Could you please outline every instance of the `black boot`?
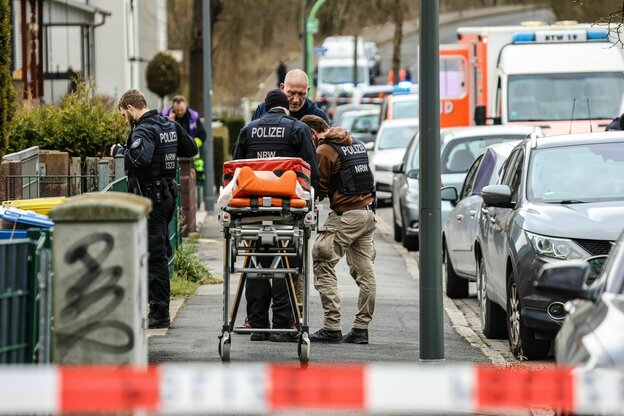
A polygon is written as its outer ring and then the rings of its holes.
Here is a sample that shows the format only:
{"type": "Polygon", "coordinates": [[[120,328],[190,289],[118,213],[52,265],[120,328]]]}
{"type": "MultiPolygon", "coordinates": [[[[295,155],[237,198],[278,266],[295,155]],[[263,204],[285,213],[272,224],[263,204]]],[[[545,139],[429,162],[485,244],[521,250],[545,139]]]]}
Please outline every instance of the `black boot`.
{"type": "Polygon", "coordinates": [[[150,309],[149,318],[149,329],[168,328],[170,327],[170,319],[169,312],[168,308],[156,307],[152,306],[150,309]]]}
{"type": "Polygon", "coordinates": [[[368,344],[368,329],[363,329],[353,328],[349,333],[342,338],[342,343],[364,344],[368,344]]]}
{"type": "Polygon", "coordinates": [[[314,343],[340,343],[342,338],[342,332],[339,330],[332,330],[334,331],[329,330],[321,329],[314,333],[310,335],[310,341],[314,343]]]}

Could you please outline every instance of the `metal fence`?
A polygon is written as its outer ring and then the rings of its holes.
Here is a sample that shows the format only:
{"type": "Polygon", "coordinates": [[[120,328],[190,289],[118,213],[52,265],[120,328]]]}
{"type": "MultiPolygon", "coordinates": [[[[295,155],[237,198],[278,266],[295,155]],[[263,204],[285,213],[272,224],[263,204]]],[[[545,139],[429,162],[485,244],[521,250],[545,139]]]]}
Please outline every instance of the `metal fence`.
{"type": "Polygon", "coordinates": [[[51,256],[49,230],[35,230],[29,232],[27,238],[0,240],[0,364],[30,363],[39,362],[46,363],[50,362],[50,336],[52,328],[51,317],[51,294],[49,289],[51,281],[51,256]]]}
{"type": "Polygon", "coordinates": [[[6,191],[7,199],[27,199],[43,197],[69,197],[90,192],[97,192],[103,189],[113,178],[109,177],[107,181],[103,181],[101,177],[97,175],[52,175],[46,176],[34,175],[30,176],[20,175],[7,175],[5,179],[6,183],[6,191]]]}

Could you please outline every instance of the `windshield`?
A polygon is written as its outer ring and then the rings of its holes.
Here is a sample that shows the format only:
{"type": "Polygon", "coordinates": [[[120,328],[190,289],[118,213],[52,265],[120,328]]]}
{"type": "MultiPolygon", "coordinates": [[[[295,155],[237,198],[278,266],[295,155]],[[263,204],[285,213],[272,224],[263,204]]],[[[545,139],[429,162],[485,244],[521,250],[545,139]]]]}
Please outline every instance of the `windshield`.
{"type": "Polygon", "coordinates": [[[378,129],[378,124],[379,116],[376,112],[372,114],[356,117],[352,126],[352,133],[370,133],[378,129]]]}
{"type": "Polygon", "coordinates": [[[419,118],[419,105],[417,97],[416,99],[408,101],[397,101],[393,103],[393,110],[392,117],[393,119],[414,118],[419,118]]]}
{"type": "MultiPolygon", "coordinates": [[[[321,67],[319,79],[321,83],[330,84],[353,83],[353,66],[342,66],[340,67],[321,67]]],[[[358,83],[364,82],[365,78],[365,68],[361,66],[358,66],[358,83]]]]}
{"type": "Polygon", "coordinates": [[[624,74],[620,72],[607,73],[544,74],[528,75],[510,75],[508,82],[508,113],[509,121],[569,121],[573,119],[610,119],[617,116],[624,91],[624,74]]]}
{"type": "MultiPolygon", "coordinates": [[[[473,137],[451,140],[446,145],[442,144],[441,157],[441,174],[445,174],[466,173],[478,155],[488,146],[498,143],[512,141],[519,141],[526,138],[526,134],[511,134],[505,135],[473,137]]],[[[411,161],[411,169],[419,169],[419,155],[418,146],[416,146],[411,161]]]]}
{"type": "Polygon", "coordinates": [[[354,113],[350,113],[346,112],[341,118],[339,124],[340,127],[347,131],[350,131],[354,120],[355,119],[355,115],[354,113]]]}
{"type": "Polygon", "coordinates": [[[381,136],[377,138],[377,150],[396,149],[403,149],[407,148],[412,138],[416,133],[418,129],[418,126],[414,125],[413,126],[391,127],[382,129],[381,136]]]}
{"type": "Polygon", "coordinates": [[[532,201],[550,203],[573,203],[624,200],[624,143],[596,143],[535,150],[532,156],[528,174],[527,187],[527,198],[532,201]]]}

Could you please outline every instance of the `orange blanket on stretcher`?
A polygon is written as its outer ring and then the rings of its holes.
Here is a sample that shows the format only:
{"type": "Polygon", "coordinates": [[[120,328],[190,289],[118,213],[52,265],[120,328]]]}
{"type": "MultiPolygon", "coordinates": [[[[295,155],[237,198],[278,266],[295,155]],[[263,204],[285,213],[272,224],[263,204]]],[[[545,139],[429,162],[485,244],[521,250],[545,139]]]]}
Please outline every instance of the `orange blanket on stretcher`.
{"type": "Polygon", "coordinates": [[[237,180],[237,185],[233,194],[233,198],[247,197],[252,196],[269,197],[297,198],[296,188],[297,184],[297,177],[295,172],[291,171],[286,171],[279,177],[275,176],[266,178],[258,177],[250,167],[244,165],[240,170],[237,180]]]}

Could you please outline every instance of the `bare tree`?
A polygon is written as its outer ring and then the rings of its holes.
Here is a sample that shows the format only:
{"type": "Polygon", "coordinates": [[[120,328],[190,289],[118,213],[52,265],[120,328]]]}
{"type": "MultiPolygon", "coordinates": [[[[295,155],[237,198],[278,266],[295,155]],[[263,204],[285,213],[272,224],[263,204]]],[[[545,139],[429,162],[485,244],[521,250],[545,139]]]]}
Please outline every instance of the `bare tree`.
{"type": "Polygon", "coordinates": [[[401,52],[401,48],[403,36],[403,26],[405,10],[405,0],[394,0],[394,12],[393,17],[395,28],[394,27],[393,46],[392,68],[394,84],[397,84],[400,80],[401,52]]]}

